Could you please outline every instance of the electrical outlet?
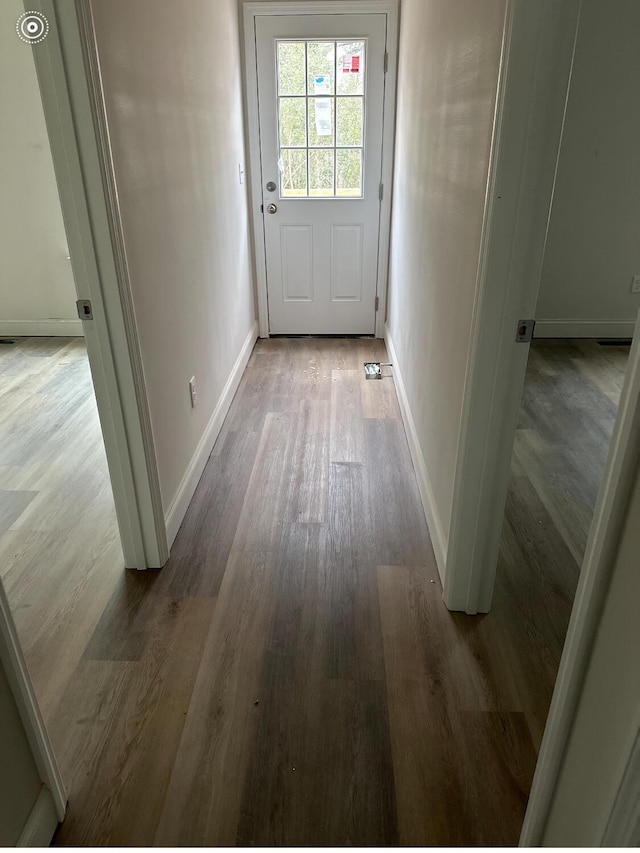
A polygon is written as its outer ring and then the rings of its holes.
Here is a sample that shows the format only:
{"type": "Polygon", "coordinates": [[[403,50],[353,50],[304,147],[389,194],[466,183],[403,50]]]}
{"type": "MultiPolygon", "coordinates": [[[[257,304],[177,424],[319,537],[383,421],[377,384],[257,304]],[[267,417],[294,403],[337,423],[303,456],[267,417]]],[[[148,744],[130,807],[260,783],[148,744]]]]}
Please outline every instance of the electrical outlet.
{"type": "Polygon", "coordinates": [[[630,290],[631,293],[640,293],[640,275],[635,275],[632,279],[630,290]]]}
{"type": "Polygon", "coordinates": [[[197,400],[196,381],[194,376],[189,381],[189,389],[190,391],[191,405],[193,409],[196,406],[197,400]]]}

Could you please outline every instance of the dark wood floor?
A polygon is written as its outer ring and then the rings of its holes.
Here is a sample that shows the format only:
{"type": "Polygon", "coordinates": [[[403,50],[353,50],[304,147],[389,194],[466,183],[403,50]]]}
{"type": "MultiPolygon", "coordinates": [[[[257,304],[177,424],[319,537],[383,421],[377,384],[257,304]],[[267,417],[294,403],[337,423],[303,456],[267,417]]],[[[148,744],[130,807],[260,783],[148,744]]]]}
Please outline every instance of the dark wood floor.
{"type": "Polygon", "coordinates": [[[626,360],[626,350],[581,343],[537,342],[532,350],[514,458],[493,611],[482,618],[449,613],[442,603],[440,586],[391,379],[365,382],[361,363],[386,357],[378,341],[278,339],[259,342],[165,569],[159,572],[117,572],[109,601],[83,641],[84,650],[66,681],[63,695],[44,708],[70,794],[69,813],[55,840],[63,845],[516,845],[557,667],[626,360]]]}

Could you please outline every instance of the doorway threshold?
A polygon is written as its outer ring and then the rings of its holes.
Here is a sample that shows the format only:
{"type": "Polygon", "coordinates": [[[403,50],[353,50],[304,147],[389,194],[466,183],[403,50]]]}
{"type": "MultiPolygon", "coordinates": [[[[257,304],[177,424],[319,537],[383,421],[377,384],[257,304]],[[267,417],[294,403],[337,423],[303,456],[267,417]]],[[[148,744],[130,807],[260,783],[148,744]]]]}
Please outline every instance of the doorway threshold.
{"type": "Polygon", "coordinates": [[[353,334],[270,334],[269,338],[279,339],[288,338],[293,339],[297,338],[306,339],[353,339],[358,340],[360,339],[367,340],[376,339],[374,334],[363,335],[353,334]]]}

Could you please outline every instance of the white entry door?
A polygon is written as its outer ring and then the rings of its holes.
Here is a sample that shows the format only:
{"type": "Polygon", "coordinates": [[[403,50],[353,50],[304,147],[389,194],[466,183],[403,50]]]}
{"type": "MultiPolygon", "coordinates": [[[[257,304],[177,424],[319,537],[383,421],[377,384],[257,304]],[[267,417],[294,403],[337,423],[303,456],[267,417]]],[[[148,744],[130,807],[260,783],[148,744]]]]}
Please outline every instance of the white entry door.
{"type": "Polygon", "coordinates": [[[350,15],[305,15],[257,16],[256,38],[262,190],[270,334],[374,334],[375,326],[381,186],[386,28],[385,14],[358,14],[350,15]]]}

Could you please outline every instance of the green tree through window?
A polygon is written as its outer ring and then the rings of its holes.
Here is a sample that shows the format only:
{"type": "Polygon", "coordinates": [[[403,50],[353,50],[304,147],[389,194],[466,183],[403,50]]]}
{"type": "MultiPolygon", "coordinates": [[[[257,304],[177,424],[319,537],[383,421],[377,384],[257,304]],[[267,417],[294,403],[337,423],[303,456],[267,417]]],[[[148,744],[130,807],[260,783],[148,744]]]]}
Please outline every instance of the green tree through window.
{"type": "Polygon", "coordinates": [[[361,197],[364,117],[364,76],[365,46],[363,40],[350,42],[328,41],[283,41],[278,43],[278,106],[281,182],[282,194],[286,197],[333,196],[361,197]]]}

